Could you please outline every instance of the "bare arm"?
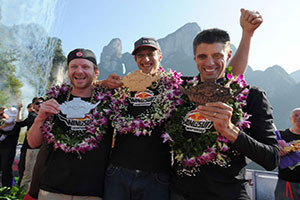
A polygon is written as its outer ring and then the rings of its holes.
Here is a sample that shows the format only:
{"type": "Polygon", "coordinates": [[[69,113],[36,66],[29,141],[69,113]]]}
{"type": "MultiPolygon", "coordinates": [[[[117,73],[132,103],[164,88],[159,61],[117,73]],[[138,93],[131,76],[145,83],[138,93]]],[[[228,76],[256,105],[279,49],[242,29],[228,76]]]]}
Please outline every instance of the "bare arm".
{"type": "Polygon", "coordinates": [[[122,86],[124,84],[121,81],[122,78],[116,74],[112,73],[114,74],[110,74],[108,78],[103,80],[101,80],[100,84],[103,86],[108,88],[111,89],[117,88],[122,86]]]}
{"type": "Polygon", "coordinates": [[[233,74],[237,75],[240,74],[244,74],[247,68],[248,64],[248,60],[250,48],[251,40],[256,29],[260,26],[263,21],[262,16],[256,11],[251,11],[241,8],[240,24],[243,30],[242,35],[241,41],[237,50],[234,56],[231,60],[228,66],[232,66],[232,70],[233,74]]]}
{"type": "Polygon", "coordinates": [[[50,100],[45,102],[41,104],[38,115],[34,121],[34,122],[27,134],[27,137],[28,143],[32,148],[37,147],[41,145],[43,139],[42,132],[41,128],[44,122],[47,118],[48,117],[54,114],[55,114],[59,113],[60,109],[59,110],[59,105],[56,100],[52,99],[50,100]]]}
{"type": "Polygon", "coordinates": [[[21,101],[17,106],[18,111],[16,119],[16,122],[18,122],[22,121],[22,117],[21,112],[23,106],[23,102],[21,101]]]}

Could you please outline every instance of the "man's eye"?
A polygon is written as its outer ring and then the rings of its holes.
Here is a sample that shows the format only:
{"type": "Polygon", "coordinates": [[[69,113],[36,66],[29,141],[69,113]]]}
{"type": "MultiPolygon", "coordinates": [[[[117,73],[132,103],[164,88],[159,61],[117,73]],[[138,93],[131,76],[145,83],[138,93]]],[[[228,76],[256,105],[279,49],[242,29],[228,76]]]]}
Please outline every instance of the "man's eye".
{"type": "Polygon", "coordinates": [[[214,57],[215,59],[219,59],[224,57],[220,54],[215,54],[214,57]]]}
{"type": "Polygon", "coordinates": [[[198,55],[198,59],[202,59],[201,60],[206,58],[206,56],[204,55],[198,55]]]}

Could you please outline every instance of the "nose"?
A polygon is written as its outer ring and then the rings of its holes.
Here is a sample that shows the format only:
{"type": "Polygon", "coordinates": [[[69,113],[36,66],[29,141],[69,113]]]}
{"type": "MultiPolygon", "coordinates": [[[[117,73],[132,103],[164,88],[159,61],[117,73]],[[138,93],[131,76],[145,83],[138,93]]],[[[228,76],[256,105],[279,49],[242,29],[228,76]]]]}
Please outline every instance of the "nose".
{"type": "Polygon", "coordinates": [[[149,55],[145,55],[144,57],[144,61],[146,61],[146,62],[150,61],[150,59],[149,55]]]}
{"type": "Polygon", "coordinates": [[[80,66],[78,66],[76,70],[77,73],[81,73],[83,70],[84,69],[80,66]]]}
{"type": "Polygon", "coordinates": [[[208,56],[205,62],[206,67],[207,66],[211,66],[215,64],[213,63],[215,63],[213,58],[210,56],[208,56]]]}

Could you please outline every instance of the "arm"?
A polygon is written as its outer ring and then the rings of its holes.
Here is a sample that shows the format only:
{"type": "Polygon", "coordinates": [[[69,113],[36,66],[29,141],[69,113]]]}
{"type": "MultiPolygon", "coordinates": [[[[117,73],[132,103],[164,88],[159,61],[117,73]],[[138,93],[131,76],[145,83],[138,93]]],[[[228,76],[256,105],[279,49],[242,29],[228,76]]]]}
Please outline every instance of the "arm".
{"type": "Polygon", "coordinates": [[[249,120],[251,121],[251,126],[249,130],[241,131],[239,133],[237,140],[233,143],[232,147],[238,150],[238,151],[266,169],[271,170],[275,169],[279,163],[280,152],[278,146],[275,133],[275,129],[273,125],[272,108],[263,91],[258,89],[251,89],[247,101],[247,113],[252,115],[249,120]]]}
{"type": "Polygon", "coordinates": [[[21,122],[22,118],[21,111],[23,106],[23,102],[21,100],[21,104],[20,102],[17,106],[18,111],[16,119],[16,122],[21,122]]]}
{"type": "Polygon", "coordinates": [[[59,113],[60,109],[59,110],[59,105],[57,101],[53,99],[47,101],[42,104],[41,105],[38,115],[35,119],[33,124],[29,130],[27,134],[27,136],[28,144],[33,148],[37,147],[41,145],[43,139],[42,132],[41,128],[44,122],[47,118],[48,117],[54,114],[55,114],[59,113]]]}
{"type": "Polygon", "coordinates": [[[251,40],[256,29],[260,26],[263,21],[262,17],[261,16],[258,12],[241,9],[240,24],[242,28],[242,37],[238,48],[234,56],[231,60],[228,66],[232,66],[232,70],[233,74],[237,75],[240,74],[244,74],[248,65],[248,60],[250,48],[251,40]]]}
{"type": "Polygon", "coordinates": [[[106,88],[112,89],[117,88],[122,86],[124,84],[121,81],[122,78],[116,74],[110,74],[108,78],[100,81],[101,86],[108,87],[106,88]]]}
{"type": "Polygon", "coordinates": [[[250,129],[244,131],[239,129],[238,127],[231,123],[232,112],[232,108],[224,103],[220,102],[207,103],[205,106],[199,106],[197,109],[203,116],[212,121],[213,121],[215,129],[228,139],[232,143],[231,148],[237,150],[238,152],[254,161],[268,170],[272,170],[277,167],[279,160],[279,150],[274,128],[273,124],[272,109],[270,104],[266,97],[264,92],[257,89],[252,89],[247,99],[247,113],[251,115],[249,119],[251,122],[250,129]]]}

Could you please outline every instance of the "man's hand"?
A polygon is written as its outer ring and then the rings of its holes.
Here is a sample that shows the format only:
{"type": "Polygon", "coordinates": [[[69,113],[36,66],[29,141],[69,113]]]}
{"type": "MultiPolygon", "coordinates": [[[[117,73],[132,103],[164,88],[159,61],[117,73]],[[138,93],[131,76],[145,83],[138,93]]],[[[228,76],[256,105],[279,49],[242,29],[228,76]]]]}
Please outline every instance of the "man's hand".
{"type": "Polygon", "coordinates": [[[56,100],[52,99],[51,99],[47,101],[42,103],[43,104],[40,104],[39,112],[38,113],[37,120],[42,121],[46,120],[46,118],[54,114],[56,114],[60,112],[59,104],[56,100]]]}
{"type": "Polygon", "coordinates": [[[261,25],[263,21],[262,17],[259,12],[255,11],[246,10],[242,8],[240,11],[241,11],[240,22],[240,24],[243,30],[243,32],[245,32],[251,35],[252,36],[257,28],[261,25]]]}
{"type": "Polygon", "coordinates": [[[16,117],[16,121],[19,122],[22,120],[21,109],[22,111],[23,106],[23,102],[21,101],[17,106],[18,112],[16,117]]]}
{"type": "Polygon", "coordinates": [[[23,108],[23,102],[22,101],[18,104],[17,105],[17,109],[20,110],[23,108]]]}
{"type": "Polygon", "coordinates": [[[215,129],[219,132],[226,138],[230,141],[233,142],[237,139],[239,132],[239,128],[235,126],[235,125],[231,123],[231,118],[233,110],[231,107],[224,103],[220,102],[214,102],[212,103],[206,103],[205,106],[198,106],[197,111],[199,112],[205,117],[213,122],[214,124],[215,129]]]}
{"type": "Polygon", "coordinates": [[[108,88],[112,89],[117,88],[122,86],[124,84],[121,81],[122,78],[116,74],[110,74],[108,78],[101,81],[101,85],[108,88]]]}

